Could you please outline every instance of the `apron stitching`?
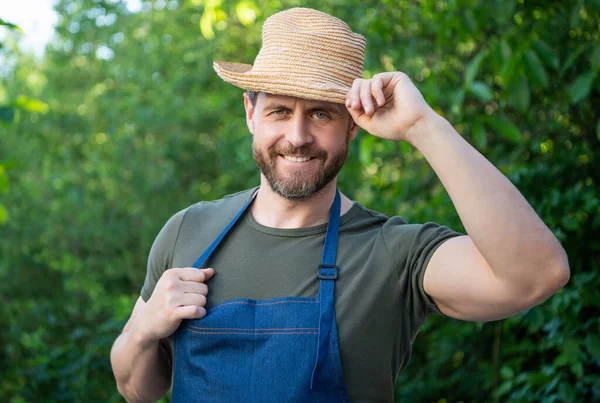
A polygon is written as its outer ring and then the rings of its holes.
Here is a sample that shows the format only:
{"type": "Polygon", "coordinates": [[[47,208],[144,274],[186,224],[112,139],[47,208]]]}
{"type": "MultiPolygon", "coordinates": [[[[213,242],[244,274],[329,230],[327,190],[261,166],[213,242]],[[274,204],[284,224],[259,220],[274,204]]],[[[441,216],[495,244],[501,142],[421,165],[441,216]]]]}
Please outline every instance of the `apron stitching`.
{"type": "Polygon", "coordinates": [[[236,304],[255,305],[260,305],[258,306],[267,305],[279,304],[290,303],[318,303],[319,301],[314,300],[316,301],[281,301],[265,303],[260,303],[254,302],[256,303],[246,302],[234,302],[224,303],[220,305],[216,306],[209,310],[209,312],[213,311],[221,307],[228,305],[236,304]]]}
{"type": "MultiPolygon", "coordinates": [[[[242,335],[249,335],[251,334],[254,335],[258,333],[254,332],[202,332],[194,330],[188,328],[187,330],[194,333],[199,334],[219,334],[242,335]]],[[[273,334],[289,335],[290,334],[303,334],[310,335],[319,334],[316,332],[261,332],[260,335],[273,334]]]]}
{"type": "Polygon", "coordinates": [[[330,349],[333,368],[334,373],[340,396],[343,402],[347,401],[345,400],[343,395],[341,389],[338,376],[336,369],[336,364],[333,349],[332,337],[332,333],[330,333],[330,349]]]}
{"type": "Polygon", "coordinates": [[[258,331],[275,330],[318,330],[318,328],[257,328],[253,329],[247,328],[204,328],[192,326],[187,325],[186,327],[190,329],[205,330],[254,330],[258,331]]]}

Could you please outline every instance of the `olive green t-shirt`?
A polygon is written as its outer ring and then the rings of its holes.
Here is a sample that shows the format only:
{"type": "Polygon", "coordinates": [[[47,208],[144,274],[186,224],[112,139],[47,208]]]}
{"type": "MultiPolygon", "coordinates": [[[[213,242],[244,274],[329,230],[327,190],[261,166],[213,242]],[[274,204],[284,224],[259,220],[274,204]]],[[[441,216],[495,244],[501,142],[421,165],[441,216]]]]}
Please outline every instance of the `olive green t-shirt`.
{"type": "MultiPolygon", "coordinates": [[[[436,249],[446,240],[461,234],[434,223],[408,224],[400,217],[388,217],[370,210],[355,202],[349,211],[342,216],[340,222],[337,261],[339,272],[335,285],[335,305],[342,368],[350,399],[354,402],[394,402],[394,382],[399,371],[407,365],[416,333],[429,314],[439,312],[422,288],[423,275],[428,262],[436,249]]],[[[319,282],[317,277],[327,224],[307,228],[279,229],[263,226],[254,220],[248,210],[213,254],[205,266],[214,268],[216,274],[208,282],[207,309],[224,301],[237,298],[266,299],[283,296],[317,297],[319,282]]],[[[140,295],[145,302],[149,299],[157,282],[165,270],[175,267],[190,267],[250,198],[254,188],[214,201],[197,203],[175,214],[160,231],[150,251],[146,279],[140,295]]]]}

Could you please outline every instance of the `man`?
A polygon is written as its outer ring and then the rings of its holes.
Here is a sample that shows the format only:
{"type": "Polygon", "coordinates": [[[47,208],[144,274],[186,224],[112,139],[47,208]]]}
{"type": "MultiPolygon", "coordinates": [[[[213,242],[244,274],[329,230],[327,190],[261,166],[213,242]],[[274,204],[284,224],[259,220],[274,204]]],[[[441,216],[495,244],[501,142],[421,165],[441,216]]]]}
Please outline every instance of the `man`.
{"type": "Polygon", "coordinates": [[[263,46],[253,66],[219,62],[214,67],[223,79],[248,91],[244,97],[247,124],[253,136],[253,153],[261,174],[261,186],[212,202],[200,202],[174,215],[162,229],[151,250],[146,281],[126,327],[113,346],[111,359],[119,390],[129,401],[155,401],[165,394],[173,381],[172,401],[272,402],[393,401],[394,379],[409,360],[413,338],[428,314],[439,313],[462,320],[485,321],[504,318],[540,304],[569,280],[569,265],[563,248],[513,185],[429,106],[407,76],[401,72],[376,74],[372,79],[361,79],[365,40],[338,19],[311,9],[292,9],[270,16],[263,28],[263,46]],[[445,186],[469,235],[462,235],[438,224],[409,225],[400,217],[389,218],[355,203],[336,190],[337,175],[345,160],[349,142],[355,137],[359,128],[384,139],[409,142],[425,156],[445,186]]]}

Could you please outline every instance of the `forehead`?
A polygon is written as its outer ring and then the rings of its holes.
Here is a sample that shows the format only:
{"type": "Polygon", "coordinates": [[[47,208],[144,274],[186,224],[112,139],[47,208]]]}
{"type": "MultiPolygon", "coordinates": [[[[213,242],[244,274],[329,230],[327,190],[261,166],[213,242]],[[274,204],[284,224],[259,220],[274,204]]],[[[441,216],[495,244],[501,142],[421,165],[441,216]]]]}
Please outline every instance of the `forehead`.
{"type": "Polygon", "coordinates": [[[344,106],[340,104],[325,101],[305,99],[296,97],[272,94],[268,93],[260,92],[258,96],[258,103],[261,103],[263,107],[282,106],[293,108],[298,105],[304,107],[304,109],[318,109],[318,108],[335,111],[339,113],[347,112],[344,106]]]}

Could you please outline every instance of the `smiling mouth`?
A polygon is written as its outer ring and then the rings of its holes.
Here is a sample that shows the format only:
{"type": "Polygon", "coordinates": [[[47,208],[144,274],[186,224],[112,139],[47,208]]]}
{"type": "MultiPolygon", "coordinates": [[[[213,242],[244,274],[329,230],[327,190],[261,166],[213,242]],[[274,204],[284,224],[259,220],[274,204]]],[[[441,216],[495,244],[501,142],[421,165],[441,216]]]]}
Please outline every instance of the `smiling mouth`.
{"type": "Polygon", "coordinates": [[[309,157],[297,157],[285,155],[281,155],[283,158],[289,161],[298,162],[305,162],[313,158],[309,157]]]}

